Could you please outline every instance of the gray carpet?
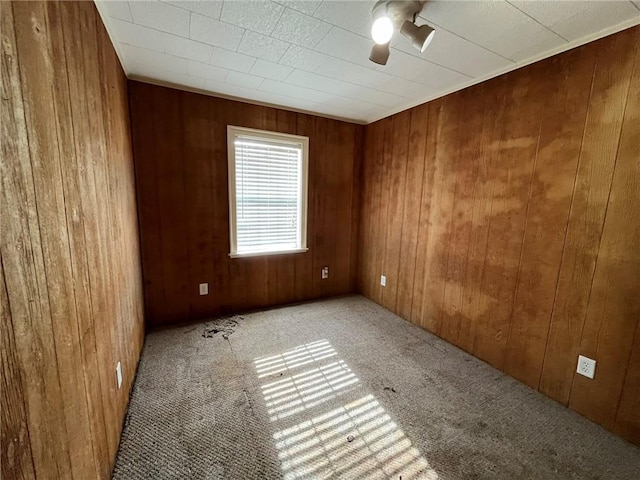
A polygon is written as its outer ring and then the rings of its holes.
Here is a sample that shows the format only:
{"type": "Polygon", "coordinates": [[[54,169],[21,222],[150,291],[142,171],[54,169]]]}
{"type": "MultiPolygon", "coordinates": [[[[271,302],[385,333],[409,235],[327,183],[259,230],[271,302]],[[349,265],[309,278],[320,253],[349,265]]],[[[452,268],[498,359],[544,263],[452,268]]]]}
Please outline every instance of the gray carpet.
{"type": "Polygon", "coordinates": [[[358,295],[281,308],[151,333],[147,336],[113,475],[113,479],[234,479],[355,478],[494,479],[640,479],[640,453],[639,449],[460,350],[358,295]]]}

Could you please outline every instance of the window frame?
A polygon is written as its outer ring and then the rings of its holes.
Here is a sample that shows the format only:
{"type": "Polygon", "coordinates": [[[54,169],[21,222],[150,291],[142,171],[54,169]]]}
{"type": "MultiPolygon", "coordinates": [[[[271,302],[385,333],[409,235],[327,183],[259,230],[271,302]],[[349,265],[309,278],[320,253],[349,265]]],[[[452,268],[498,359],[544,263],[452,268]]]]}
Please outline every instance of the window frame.
{"type": "Polygon", "coordinates": [[[229,204],[229,218],[230,250],[229,257],[236,258],[302,253],[308,251],[307,242],[308,180],[309,137],[229,125],[227,125],[228,178],[229,204]],[[236,186],[236,157],[235,140],[237,136],[242,136],[257,139],[292,144],[301,147],[301,180],[300,190],[301,200],[299,225],[300,248],[281,250],[272,250],[252,252],[237,252],[237,216],[236,211],[237,207],[236,186]]]}

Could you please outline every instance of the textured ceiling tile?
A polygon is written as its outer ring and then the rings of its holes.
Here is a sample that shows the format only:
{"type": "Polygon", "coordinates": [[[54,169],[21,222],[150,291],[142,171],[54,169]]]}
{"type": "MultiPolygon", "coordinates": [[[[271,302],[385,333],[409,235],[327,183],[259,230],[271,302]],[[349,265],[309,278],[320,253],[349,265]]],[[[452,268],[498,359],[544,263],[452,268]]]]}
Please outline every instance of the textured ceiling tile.
{"type": "Polygon", "coordinates": [[[513,64],[513,62],[445,30],[436,28],[435,36],[424,53],[420,54],[403,35],[396,35],[391,43],[392,47],[417,57],[449,68],[473,77],[481,76],[490,71],[501,69],[513,64]]]}
{"type": "Polygon", "coordinates": [[[640,11],[628,1],[608,1],[604,2],[584,1],[576,1],[566,2],[538,0],[534,2],[528,1],[511,1],[510,3],[566,39],[574,40],[592,32],[596,32],[621,22],[635,15],[640,17],[640,11]]]}
{"type": "Polygon", "coordinates": [[[164,52],[164,33],[154,29],[119,20],[113,19],[110,23],[113,32],[120,43],[131,45],[148,49],[164,52]]]}
{"type": "Polygon", "coordinates": [[[272,80],[266,79],[259,89],[272,93],[301,99],[312,103],[329,101],[332,97],[332,95],[300,86],[292,85],[293,84],[279,82],[272,80]]]}
{"type": "Polygon", "coordinates": [[[489,78],[524,63],[534,57],[541,57],[578,44],[600,32],[640,18],[640,12],[633,3],[617,0],[556,2],[516,0],[450,1],[428,1],[418,21],[433,24],[437,34],[425,53],[420,54],[397,32],[393,35],[391,55],[385,67],[367,60],[373,43],[370,38],[371,8],[376,0],[356,1],[339,0],[315,1],[297,0],[251,3],[232,0],[192,1],[171,0],[161,1],[106,2],[97,0],[96,4],[119,50],[127,74],[195,88],[207,88],[216,93],[352,119],[372,120],[466,86],[475,78],[489,78]],[[570,45],[562,37],[573,41],[570,45]]]}
{"type": "Polygon", "coordinates": [[[204,16],[197,14],[191,14],[191,38],[208,44],[225,48],[232,50],[236,50],[242,38],[244,30],[238,27],[204,16]]]}
{"type": "Polygon", "coordinates": [[[296,70],[287,78],[286,82],[301,86],[305,86],[320,91],[363,102],[390,107],[393,107],[406,100],[396,95],[374,90],[361,86],[333,79],[312,73],[299,70],[296,70]]]}
{"type": "Polygon", "coordinates": [[[401,78],[408,80],[412,80],[421,74],[426,72],[431,65],[424,61],[406,53],[392,48],[390,54],[387,64],[379,67],[379,71],[401,78]]]}
{"type": "Polygon", "coordinates": [[[326,1],[321,4],[316,11],[313,16],[357,34],[364,37],[370,38],[371,27],[372,23],[372,8],[376,1],[356,1],[341,2],[339,9],[330,1],[326,1]]]}
{"type": "Polygon", "coordinates": [[[314,13],[322,2],[314,0],[276,0],[276,2],[286,7],[294,9],[308,15],[313,15],[314,13]]]}
{"type": "Polygon", "coordinates": [[[367,103],[342,97],[337,97],[325,103],[326,106],[333,107],[334,110],[340,110],[344,117],[345,116],[351,117],[364,114],[372,109],[377,107],[367,103]]]}
{"type": "Polygon", "coordinates": [[[295,44],[310,48],[314,47],[328,32],[331,28],[331,25],[322,21],[296,11],[291,9],[286,9],[282,15],[272,34],[273,37],[295,44]]]}
{"type": "Polygon", "coordinates": [[[284,80],[293,70],[293,68],[276,63],[258,59],[254,64],[250,71],[250,73],[266,78],[274,80],[284,80]]]}
{"type": "Polygon", "coordinates": [[[130,75],[152,79],[171,84],[201,89],[204,88],[205,81],[203,78],[195,77],[159,68],[153,65],[137,65],[130,73],[130,75]]]}
{"type": "Polygon", "coordinates": [[[296,70],[287,78],[286,82],[299,86],[312,88],[312,89],[332,94],[341,95],[349,89],[350,84],[338,80],[332,79],[301,70],[296,70]]]}
{"type": "Polygon", "coordinates": [[[369,112],[375,111],[376,106],[368,106],[365,111],[357,111],[352,108],[344,107],[339,101],[334,103],[318,103],[313,106],[311,110],[319,114],[334,117],[351,120],[351,121],[364,122],[369,115],[369,112]]]}
{"type": "Polygon", "coordinates": [[[223,1],[221,0],[182,1],[178,0],[170,1],[162,0],[166,3],[197,13],[214,18],[219,19],[223,1]]]}
{"type": "Polygon", "coordinates": [[[185,59],[146,49],[124,44],[120,44],[120,49],[125,58],[127,66],[127,72],[130,73],[131,71],[129,67],[143,65],[149,67],[155,67],[161,70],[171,71],[186,74],[187,72],[187,60],[185,59]]]}
{"type": "Polygon", "coordinates": [[[263,102],[273,105],[280,106],[284,108],[291,108],[308,112],[313,112],[315,103],[299,98],[288,97],[274,93],[265,92],[261,90],[261,98],[264,96],[263,102]]]}
{"type": "Polygon", "coordinates": [[[437,93],[437,89],[418,83],[396,77],[391,77],[385,82],[377,87],[378,89],[410,98],[422,98],[433,95],[437,93]]]}
{"type": "Polygon", "coordinates": [[[270,34],[273,30],[284,9],[282,5],[269,1],[247,1],[238,0],[224,2],[220,18],[222,21],[236,25],[246,29],[265,34],[270,34]]]}
{"type": "Polygon", "coordinates": [[[279,61],[290,45],[286,42],[253,32],[249,31],[246,31],[238,48],[238,52],[239,52],[266,60],[275,62],[279,61]]]}
{"type": "Polygon", "coordinates": [[[318,73],[333,78],[373,88],[377,88],[381,85],[385,84],[392,76],[386,73],[375,71],[353,63],[338,59],[332,58],[325,64],[314,71],[318,73]]]}
{"type": "Polygon", "coordinates": [[[225,80],[228,83],[242,87],[256,89],[260,86],[264,79],[263,77],[238,72],[234,71],[229,71],[225,80]]]}
{"type": "Polygon", "coordinates": [[[230,69],[241,72],[248,72],[256,61],[254,57],[216,47],[215,47],[209,63],[212,65],[230,69]]]}
{"type": "Polygon", "coordinates": [[[433,64],[431,64],[427,70],[416,77],[410,80],[438,90],[442,90],[464,84],[468,82],[470,78],[456,73],[433,64]]]}
{"type": "Polygon", "coordinates": [[[132,21],[132,17],[128,2],[126,1],[110,1],[100,0],[98,3],[101,10],[105,12],[107,16],[117,19],[128,21],[132,21]]]}
{"type": "Polygon", "coordinates": [[[261,101],[269,104],[308,111],[313,111],[314,102],[309,101],[304,99],[267,92],[261,89],[261,101]]]}
{"type": "Polygon", "coordinates": [[[316,47],[315,50],[329,55],[356,63],[374,70],[376,66],[369,59],[370,52],[374,42],[338,27],[333,27],[331,31],[326,35],[316,47]]]}
{"type": "Polygon", "coordinates": [[[513,60],[521,60],[527,58],[537,51],[544,51],[562,45],[565,41],[510,4],[503,1],[493,1],[482,2],[464,1],[459,2],[437,1],[428,2],[419,16],[426,20],[466,38],[496,53],[513,60]]]}
{"type": "Polygon", "coordinates": [[[240,95],[238,93],[239,87],[235,85],[228,84],[224,82],[224,79],[205,79],[205,89],[213,93],[217,93],[219,94],[239,97],[240,95]]]}
{"type": "Polygon", "coordinates": [[[224,80],[228,72],[226,69],[190,60],[189,59],[188,64],[187,73],[192,76],[201,77],[207,79],[224,80]]]}
{"type": "Polygon", "coordinates": [[[143,1],[130,2],[130,7],[133,19],[135,23],[178,35],[188,37],[189,35],[189,21],[190,13],[183,9],[159,2],[143,1]]]}
{"type": "Polygon", "coordinates": [[[261,91],[248,87],[236,86],[236,95],[243,99],[256,101],[263,102],[267,102],[265,93],[261,91]]]}
{"type": "Polygon", "coordinates": [[[291,45],[281,59],[280,63],[284,65],[309,71],[314,71],[319,68],[320,68],[332,59],[332,57],[299,46],[291,45]]]}
{"type": "Polygon", "coordinates": [[[164,34],[164,51],[168,54],[204,63],[208,63],[214,49],[212,46],[185,38],[169,34],[164,34]]]}

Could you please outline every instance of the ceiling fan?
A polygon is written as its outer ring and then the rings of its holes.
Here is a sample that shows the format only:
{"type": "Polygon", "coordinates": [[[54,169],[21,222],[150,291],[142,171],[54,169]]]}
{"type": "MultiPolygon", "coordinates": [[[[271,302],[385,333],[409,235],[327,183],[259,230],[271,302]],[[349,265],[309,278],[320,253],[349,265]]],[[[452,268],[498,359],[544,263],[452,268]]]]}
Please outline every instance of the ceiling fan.
{"type": "Polygon", "coordinates": [[[414,47],[422,53],[427,48],[436,31],[428,25],[416,26],[415,21],[426,1],[379,0],[372,9],[372,17],[373,21],[371,31],[372,40],[376,43],[373,47],[369,59],[373,62],[385,66],[390,55],[389,44],[395,29],[399,30],[402,35],[409,39],[414,47]]]}

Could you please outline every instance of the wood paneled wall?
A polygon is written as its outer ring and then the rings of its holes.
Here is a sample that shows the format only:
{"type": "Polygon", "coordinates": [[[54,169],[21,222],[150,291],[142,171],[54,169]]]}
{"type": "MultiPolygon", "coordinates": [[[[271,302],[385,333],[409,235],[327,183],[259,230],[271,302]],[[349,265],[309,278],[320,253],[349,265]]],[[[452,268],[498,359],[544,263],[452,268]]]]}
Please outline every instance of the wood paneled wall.
{"type": "Polygon", "coordinates": [[[1,2],[2,73],[2,213],[1,274],[2,340],[2,478],[78,479],[109,478],[143,339],[143,302],[126,79],[93,2],[1,2]],[[124,379],[121,390],[117,390],[115,362],[121,361],[124,379]]]}
{"type": "Polygon", "coordinates": [[[319,117],[248,104],[131,81],[129,85],[145,292],[146,318],[151,326],[187,321],[225,313],[351,292],[355,289],[359,166],[363,127],[319,117]],[[310,140],[308,203],[308,253],[249,258],[230,258],[226,131],[227,125],[233,125],[308,136],[310,140]],[[209,282],[209,295],[199,296],[198,284],[209,282]],[[329,266],[329,279],[321,280],[322,266],[329,266]]]}
{"type": "Polygon", "coordinates": [[[640,29],[636,27],[371,124],[365,130],[359,254],[359,289],[368,297],[633,442],[640,441],[640,29]],[[598,360],[594,381],[575,373],[578,353],[598,360]],[[386,287],[379,286],[382,273],[387,277],[386,287]]]}

